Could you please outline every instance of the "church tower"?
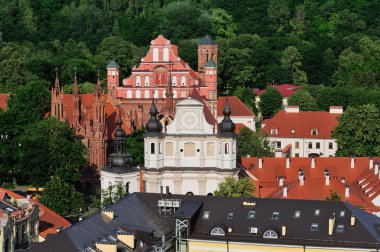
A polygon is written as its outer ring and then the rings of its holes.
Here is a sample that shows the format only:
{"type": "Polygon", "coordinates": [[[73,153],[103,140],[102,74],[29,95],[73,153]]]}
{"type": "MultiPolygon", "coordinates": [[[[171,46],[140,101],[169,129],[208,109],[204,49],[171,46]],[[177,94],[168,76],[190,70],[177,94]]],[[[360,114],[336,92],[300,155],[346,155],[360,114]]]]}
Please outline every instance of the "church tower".
{"type": "Polygon", "coordinates": [[[111,60],[107,66],[107,83],[108,91],[112,98],[116,98],[117,96],[117,89],[119,86],[119,71],[120,67],[116,61],[115,60],[111,60]]]}
{"type": "Polygon", "coordinates": [[[66,119],[66,115],[64,111],[63,104],[63,92],[60,86],[60,84],[58,76],[58,72],[56,70],[56,75],[55,84],[51,92],[51,115],[61,121],[65,121],[66,119]]]}
{"type": "Polygon", "coordinates": [[[201,80],[204,80],[205,68],[206,63],[210,61],[211,59],[216,65],[217,63],[217,50],[218,46],[216,42],[215,41],[211,39],[211,37],[207,35],[207,36],[202,39],[198,44],[198,70],[201,80]]]}

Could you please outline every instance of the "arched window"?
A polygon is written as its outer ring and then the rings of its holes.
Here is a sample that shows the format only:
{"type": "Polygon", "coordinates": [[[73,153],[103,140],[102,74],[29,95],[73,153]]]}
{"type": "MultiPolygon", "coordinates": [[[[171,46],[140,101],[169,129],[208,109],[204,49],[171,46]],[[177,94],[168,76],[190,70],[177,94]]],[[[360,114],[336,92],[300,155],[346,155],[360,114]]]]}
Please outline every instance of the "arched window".
{"type": "Polygon", "coordinates": [[[194,157],[195,155],[195,144],[190,142],[184,144],[184,156],[187,157],[194,157]]]}
{"type": "Polygon", "coordinates": [[[144,80],[144,84],[145,86],[149,86],[150,82],[149,80],[149,76],[145,76],[144,80]]]}
{"type": "Polygon", "coordinates": [[[149,95],[150,97],[149,93],[149,90],[145,90],[144,93],[144,98],[150,98],[149,95]]]}
{"type": "Polygon", "coordinates": [[[182,90],[181,93],[181,98],[185,98],[186,97],[186,93],[185,90],[182,90]]]}
{"type": "Polygon", "coordinates": [[[208,193],[207,196],[213,196],[213,193],[208,193]]]}
{"type": "Polygon", "coordinates": [[[165,61],[169,61],[169,49],[168,48],[164,48],[163,53],[163,60],[165,61]]]}
{"type": "Polygon", "coordinates": [[[212,229],[210,234],[214,236],[225,236],[225,232],[222,228],[218,227],[216,227],[212,229]]]}
{"type": "Polygon", "coordinates": [[[263,237],[263,238],[270,239],[278,239],[278,236],[276,232],[272,230],[268,230],[264,232],[263,237]]]}
{"type": "Polygon", "coordinates": [[[127,92],[127,98],[132,98],[132,92],[133,91],[129,90],[127,92]]]}
{"type": "Polygon", "coordinates": [[[151,143],[151,154],[155,154],[155,143],[151,143]]]}
{"type": "Polygon", "coordinates": [[[138,76],[136,78],[136,86],[141,86],[141,78],[142,77],[138,76]]]}
{"type": "Polygon", "coordinates": [[[172,76],[172,86],[177,86],[177,77],[176,76],[172,76]]]}
{"type": "Polygon", "coordinates": [[[186,77],[185,76],[181,76],[181,86],[186,86],[186,77]]]}
{"type": "Polygon", "coordinates": [[[173,90],[173,98],[177,98],[177,91],[175,90],[173,90]]]}
{"type": "Polygon", "coordinates": [[[154,94],[154,98],[159,98],[159,95],[157,90],[155,90],[154,94]]]}
{"type": "Polygon", "coordinates": [[[141,98],[141,92],[142,91],[138,90],[136,92],[136,98],[141,98]]]}
{"type": "Polygon", "coordinates": [[[153,51],[153,61],[156,61],[154,62],[159,61],[158,48],[154,48],[153,51]]]}
{"type": "Polygon", "coordinates": [[[129,194],[129,190],[130,182],[127,182],[125,186],[126,193],[129,194]]]}
{"type": "Polygon", "coordinates": [[[194,193],[190,191],[191,192],[187,192],[186,195],[194,195],[194,193]]]}
{"type": "Polygon", "coordinates": [[[225,143],[225,154],[229,154],[229,144],[227,143],[225,143]]]}

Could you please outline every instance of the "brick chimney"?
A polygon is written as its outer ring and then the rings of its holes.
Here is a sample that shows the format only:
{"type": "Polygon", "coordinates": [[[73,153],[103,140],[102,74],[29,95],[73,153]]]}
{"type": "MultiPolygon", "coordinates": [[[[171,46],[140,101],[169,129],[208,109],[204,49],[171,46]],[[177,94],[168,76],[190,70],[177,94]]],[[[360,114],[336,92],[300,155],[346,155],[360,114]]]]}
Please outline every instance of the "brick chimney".
{"type": "Polygon", "coordinates": [[[287,197],[288,195],[288,188],[289,187],[285,186],[283,188],[283,197],[287,197]]]}
{"type": "Polygon", "coordinates": [[[259,158],[258,163],[258,168],[261,169],[263,168],[263,159],[261,158],[259,158]]]}
{"type": "Polygon", "coordinates": [[[350,167],[353,168],[355,168],[355,157],[351,157],[350,167]]]}
{"type": "Polygon", "coordinates": [[[290,164],[291,162],[290,158],[286,158],[286,168],[290,168],[290,164]]]}
{"type": "Polygon", "coordinates": [[[350,189],[349,185],[346,185],[345,188],[345,197],[348,198],[349,198],[350,194],[350,189]]]}
{"type": "Polygon", "coordinates": [[[374,165],[373,158],[371,157],[369,161],[369,169],[372,169],[374,165]]]}
{"type": "Polygon", "coordinates": [[[311,168],[315,169],[313,168],[315,168],[316,161],[314,157],[312,157],[311,160],[311,168]]]}
{"type": "Polygon", "coordinates": [[[341,106],[330,106],[329,109],[329,113],[336,114],[342,114],[343,112],[343,107],[341,106]]]}
{"type": "Polygon", "coordinates": [[[299,179],[299,182],[302,187],[304,184],[304,174],[302,169],[300,169],[299,172],[299,177],[298,175],[299,179]]]}
{"type": "Polygon", "coordinates": [[[379,162],[376,161],[374,167],[374,173],[377,174],[378,174],[379,170],[379,162]]]}

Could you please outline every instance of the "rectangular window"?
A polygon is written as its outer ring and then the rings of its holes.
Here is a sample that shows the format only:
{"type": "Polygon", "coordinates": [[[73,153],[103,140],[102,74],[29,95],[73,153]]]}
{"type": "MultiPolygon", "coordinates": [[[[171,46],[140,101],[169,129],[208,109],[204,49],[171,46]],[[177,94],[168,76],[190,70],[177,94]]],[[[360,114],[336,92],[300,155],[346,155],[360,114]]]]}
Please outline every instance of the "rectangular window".
{"type": "Polygon", "coordinates": [[[314,214],[314,216],[319,216],[320,214],[320,209],[315,209],[314,214]]]}
{"type": "Polygon", "coordinates": [[[272,220],[278,220],[279,218],[279,212],[273,212],[272,215],[272,220]]]}
{"type": "Polygon", "coordinates": [[[329,142],[329,149],[333,149],[333,142],[329,142]]]}
{"type": "Polygon", "coordinates": [[[276,144],[277,149],[278,148],[281,148],[281,141],[278,141],[276,144]]]}
{"type": "Polygon", "coordinates": [[[311,135],[318,135],[318,130],[316,129],[312,129],[311,131],[311,135]]]}
{"type": "Polygon", "coordinates": [[[343,210],[341,210],[339,216],[340,217],[344,217],[345,215],[345,211],[343,210]]]}
{"type": "Polygon", "coordinates": [[[295,157],[299,157],[299,153],[295,153],[295,157]]]}
{"type": "Polygon", "coordinates": [[[315,232],[319,231],[318,230],[318,223],[312,223],[310,229],[310,231],[315,232]]]}
{"type": "Polygon", "coordinates": [[[301,214],[301,211],[300,210],[296,210],[294,214],[294,218],[300,218],[301,214]]]}
{"type": "Polygon", "coordinates": [[[295,149],[299,149],[299,142],[295,142],[295,149]]]}
{"type": "Polygon", "coordinates": [[[205,219],[209,219],[210,217],[210,211],[204,211],[203,216],[202,218],[205,219]]]}
{"type": "Polygon", "coordinates": [[[295,134],[295,130],[293,128],[291,131],[291,134],[295,134]]]}
{"type": "Polygon", "coordinates": [[[320,149],[320,142],[317,142],[316,145],[316,149],[320,149]]]}
{"type": "Polygon", "coordinates": [[[308,148],[311,149],[313,148],[312,143],[313,142],[308,142],[308,148]]]}
{"type": "Polygon", "coordinates": [[[151,154],[155,154],[155,143],[151,143],[151,154]]]}
{"type": "Polygon", "coordinates": [[[337,224],[336,232],[339,233],[343,233],[344,231],[344,225],[340,224],[338,226],[337,224]]]}
{"type": "Polygon", "coordinates": [[[278,134],[278,130],[276,129],[271,129],[271,134],[274,135],[278,134]]]}

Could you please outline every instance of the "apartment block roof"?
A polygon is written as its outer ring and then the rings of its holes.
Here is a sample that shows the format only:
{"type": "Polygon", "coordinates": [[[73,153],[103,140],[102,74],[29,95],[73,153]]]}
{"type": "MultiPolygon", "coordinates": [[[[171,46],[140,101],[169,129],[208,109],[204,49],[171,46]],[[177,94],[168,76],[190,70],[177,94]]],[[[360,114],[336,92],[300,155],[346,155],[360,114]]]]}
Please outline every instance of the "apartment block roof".
{"type": "Polygon", "coordinates": [[[186,239],[195,239],[221,241],[226,240],[234,242],[262,243],[290,245],[329,247],[364,248],[380,248],[380,234],[376,231],[380,222],[379,218],[356,208],[347,203],[311,200],[290,200],[267,198],[240,198],[205,196],[177,195],[165,195],[149,193],[135,193],[104,209],[114,214],[113,219],[103,213],[99,213],[72,226],[53,236],[48,236],[45,242],[32,244],[28,251],[69,251],[88,251],[95,250],[95,243],[100,242],[119,244],[117,237],[118,232],[133,232],[136,239],[144,239],[138,237],[138,232],[150,233],[154,239],[160,240],[162,235],[169,237],[174,236],[175,228],[175,219],[188,219],[190,223],[190,234],[186,239]],[[160,206],[160,201],[169,201],[178,203],[175,211],[166,211],[160,206]],[[330,217],[332,221],[332,234],[328,233],[330,217]],[[283,232],[285,226],[286,232],[283,232]]]}

